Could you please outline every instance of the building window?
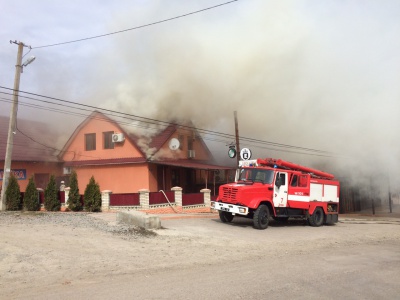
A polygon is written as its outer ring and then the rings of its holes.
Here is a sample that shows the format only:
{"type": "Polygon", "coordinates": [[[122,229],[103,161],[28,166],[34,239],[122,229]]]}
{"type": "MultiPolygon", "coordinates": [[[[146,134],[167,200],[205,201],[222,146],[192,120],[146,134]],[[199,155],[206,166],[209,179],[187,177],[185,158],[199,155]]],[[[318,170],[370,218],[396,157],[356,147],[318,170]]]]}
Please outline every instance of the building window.
{"type": "Polygon", "coordinates": [[[114,133],[113,131],[108,131],[110,132],[103,132],[103,148],[106,149],[114,149],[114,143],[112,139],[112,137],[114,133]]]}
{"type": "Polygon", "coordinates": [[[85,150],[88,151],[96,150],[96,135],[95,133],[91,133],[89,134],[85,134],[85,150]]]}

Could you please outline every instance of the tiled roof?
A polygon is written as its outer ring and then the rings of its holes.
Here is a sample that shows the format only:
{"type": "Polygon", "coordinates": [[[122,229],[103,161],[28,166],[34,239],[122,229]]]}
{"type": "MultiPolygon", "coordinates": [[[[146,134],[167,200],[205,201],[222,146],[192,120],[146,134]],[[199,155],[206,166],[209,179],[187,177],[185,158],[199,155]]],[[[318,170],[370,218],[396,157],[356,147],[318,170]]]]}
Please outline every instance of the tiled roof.
{"type": "Polygon", "coordinates": [[[164,130],[154,137],[153,137],[151,142],[149,146],[151,148],[156,148],[156,152],[157,151],[168,141],[171,136],[177,129],[177,125],[172,124],[168,126],[164,129],[164,130]]]}
{"type": "MultiPolygon", "coordinates": [[[[176,131],[178,126],[174,124],[170,124],[172,125],[169,125],[164,129],[155,135],[150,137],[144,137],[149,140],[148,149],[154,148],[154,153],[155,153],[160,150],[161,147],[168,141],[172,134],[176,131]]],[[[129,130],[124,130],[125,133],[129,138],[132,141],[138,146],[142,137],[136,133],[129,132],[129,130]]],[[[120,126],[124,129],[125,129],[124,126],[120,126]]],[[[138,147],[140,149],[139,145],[138,147]]]]}
{"type": "MultiPolygon", "coordinates": [[[[17,129],[14,135],[13,143],[12,160],[14,161],[37,162],[60,162],[58,158],[57,159],[58,150],[55,149],[56,141],[58,137],[56,133],[49,131],[50,127],[45,124],[36,121],[22,120],[18,119],[17,124],[18,131],[17,129]]],[[[9,122],[9,117],[4,116],[0,116],[0,161],[4,161],[5,157],[8,134],[9,122]]]]}

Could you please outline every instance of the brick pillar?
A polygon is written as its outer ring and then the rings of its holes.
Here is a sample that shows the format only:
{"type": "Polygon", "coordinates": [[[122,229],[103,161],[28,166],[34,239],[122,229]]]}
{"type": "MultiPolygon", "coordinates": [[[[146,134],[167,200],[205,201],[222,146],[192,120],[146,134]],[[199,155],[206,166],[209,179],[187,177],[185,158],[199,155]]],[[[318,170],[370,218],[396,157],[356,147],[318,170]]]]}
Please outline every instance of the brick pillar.
{"type": "Polygon", "coordinates": [[[174,197],[176,206],[178,207],[182,207],[182,190],[184,190],[180,187],[173,187],[172,189],[171,187],[171,191],[175,192],[174,193],[174,197]]]}
{"type": "Polygon", "coordinates": [[[150,191],[146,189],[141,189],[137,192],[139,192],[139,199],[140,205],[143,210],[148,210],[149,208],[149,193],[150,191]]]}
{"type": "Polygon", "coordinates": [[[110,209],[110,194],[113,192],[110,190],[105,190],[101,192],[101,200],[102,198],[101,209],[102,211],[106,211],[110,209]]]}
{"type": "Polygon", "coordinates": [[[68,208],[68,201],[69,197],[70,187],[66,187],[64,190],[65,194],[65,208],[68,208]]]}
{"type": "Polygon", "coordinates": [[[211,203],[211,190],[209,189],[203,189],[199,192],[203,193],[204,203],[206,207],[210,207],[211,203]]]}

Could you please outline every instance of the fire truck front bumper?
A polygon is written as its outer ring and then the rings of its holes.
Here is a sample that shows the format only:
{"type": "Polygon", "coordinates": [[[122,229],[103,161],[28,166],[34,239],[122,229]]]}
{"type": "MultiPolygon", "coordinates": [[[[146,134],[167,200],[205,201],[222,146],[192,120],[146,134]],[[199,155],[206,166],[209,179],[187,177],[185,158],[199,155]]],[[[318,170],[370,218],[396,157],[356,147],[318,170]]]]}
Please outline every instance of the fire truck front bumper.
{"type": "Polygon", "coordinates": [[[215,201],[211,201],[211,208],[216,210],[229,212],[233,214],[234,215],[238,214],[239,215],[244,215],[244,216],[248,215],[249,211],[248,207],[240,206],[227,203],[219,202],[215,201]]]}

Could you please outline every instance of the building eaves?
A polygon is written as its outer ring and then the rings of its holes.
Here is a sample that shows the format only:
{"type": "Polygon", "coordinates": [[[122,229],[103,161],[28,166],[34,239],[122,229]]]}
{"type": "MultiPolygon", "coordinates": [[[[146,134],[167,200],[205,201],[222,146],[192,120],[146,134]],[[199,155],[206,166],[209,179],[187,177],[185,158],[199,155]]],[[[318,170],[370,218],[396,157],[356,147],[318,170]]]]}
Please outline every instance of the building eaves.
{"type": "Polygon", "coordinates": [[[205,170],[224,170],[235,169],[235,167],[223,166],[221,166],[208,163],[210,162],[196,161],[187,159],[187,160],[181,159],[183,160],[173,160],[153,161],[149,162],[151,163],[161,165],[162,165],[187,168],[205,170]]]}
{"type": "Polygon", "coordinates": [[[125,158],[121,158],[105,159],[90,160],[68,161],[64,163],[64,166],[68,167],[83,166],[92,166],[111,165],[130,164],[143,163],[147,162],[145,158],[143,157],[129,157],[125,158]]]}

